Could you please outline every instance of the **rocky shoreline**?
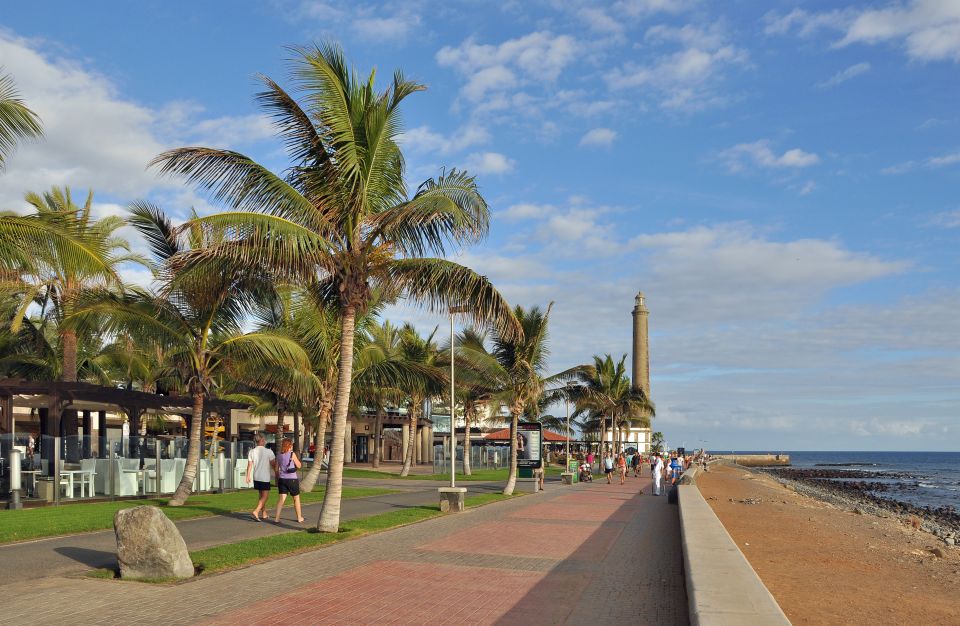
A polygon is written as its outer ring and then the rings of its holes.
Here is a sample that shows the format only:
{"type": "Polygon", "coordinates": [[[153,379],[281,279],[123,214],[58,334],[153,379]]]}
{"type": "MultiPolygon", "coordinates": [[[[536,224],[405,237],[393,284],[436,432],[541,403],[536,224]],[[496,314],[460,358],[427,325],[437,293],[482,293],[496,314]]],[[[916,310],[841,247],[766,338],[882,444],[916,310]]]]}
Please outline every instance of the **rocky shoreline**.
{"type": "MultiPolygon", "coordinates": [[[[953,546],[960,542],[960,513],[952,507],[922,507],[887,497],[876,496],[876,492],[889,492],[891,484],[862,479],[877,479],[877,474],[855,470],[775,468],[742,468],[755,472],[763,472],[797,492],[861,514],[871,514],[886,518],[893,516],[908,524],[932,534],[949,546],[953,546]]],[[[911,478],[906,475],[885,474],[886,478],[911,478]]]]}

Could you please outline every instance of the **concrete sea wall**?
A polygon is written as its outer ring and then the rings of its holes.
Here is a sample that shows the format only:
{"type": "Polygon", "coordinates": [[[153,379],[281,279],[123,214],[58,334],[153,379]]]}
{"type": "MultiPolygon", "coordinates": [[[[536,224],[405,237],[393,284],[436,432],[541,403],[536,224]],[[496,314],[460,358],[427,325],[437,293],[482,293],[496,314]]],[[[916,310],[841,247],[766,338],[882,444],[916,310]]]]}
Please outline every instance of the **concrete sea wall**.
{"type": "Polygon", "coordinates": [[[691,624],[695,626],[746,625],[790,625],[789,620],[701,494],[696,484],[696,477],[700,470],[692,466],[684,474],[678,487],[685,578],[691,624]]]}

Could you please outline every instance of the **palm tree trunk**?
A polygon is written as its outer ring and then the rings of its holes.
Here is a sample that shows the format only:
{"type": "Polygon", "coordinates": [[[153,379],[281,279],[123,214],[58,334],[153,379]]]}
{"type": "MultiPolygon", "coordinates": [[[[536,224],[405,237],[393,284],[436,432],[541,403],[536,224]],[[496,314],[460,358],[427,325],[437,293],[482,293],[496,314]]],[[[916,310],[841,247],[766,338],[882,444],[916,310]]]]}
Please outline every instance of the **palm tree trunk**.
{"type": "Polygon", "coordinates": [[[601,464],[602,462],[602,458],[605,454],[606,446],[606,418],[603,416],[601,416],[600,443],[598,447],[598,454],[601,458],[601,464]]]}
{"type": "Polygon", "coordinates": [[[463,451],[463,472],[465,476],[471,476],[472,474],[470,455],[470,429],[473,410],[465,410],[465,427],[463,451]]]}
{"type": "Polygon", "coordinates": [[[296,410],[293,413],[294,444],[294,449],[300,459],[301,457],[301,440],[300,427],[301,425],[300,412],[296,410]]]}
{"type": "Polygon", "coordinates": [[[375,417],[373,439],[373,456],[372,465],[373,469],[379,469],[380,465],[382,442],[381,433],[383,421],[383,410],[381,405],[378,405],[375,417]]]}
{"type": "Polygon", "coordinates": [[[409,418],[410,422],[407,435],[407,453],[404,458],[404,463],[400,475],[402,477],[408,476],[415,458],[415,452],[414,447],[416,440],[416,431],[418,419],[418,412],[416,408],[416,402],[411,402],[410,409],[410,414],[409,418]]]}
{"type": "Polygon", "coordinates": [[[302,492],[309,493],[313,490],[318,480],[323,464],[326,427],[330,411],[329,402],[325,402],[321,404],[315,435],[314,443],[315,449],[313,462],[308,472],[302,479],[300,483],[300,488],[302,492]]]}
{"type": "Polygon", "coordinates": [[[64,330],[61,334],[63,351],[63,369],[61,379],[66,382],[77,382],[77,336],[75,330],[64,330]]]}
{"type": "Polygon", "coordinates": [[[183,475],[179,484],[174,494],[168,503],[169,506],[180,506],[184,504],[191,493],[198,469],[200,455],[201,439],[203,423],[203,410],[204,394],[202,389],[193,389],[193,406],[187,457],[183,475]]]}
{"type": "Polygon", "coordinates": [[[512,495],[515,488],[517,476],[517,435],[520,409],[515,410],[511,409],[511,416],[510,439],[510,464],[507,482],[503,492],[506,495],[512,495]]]}
{"type": "Polygon", "coordinates": [[[277,431],[275,439],[275,452],[278,456],[280,452],[280,446],[284,438],[285,414],[285,407],[282,401],[278,400],[276,409],[277,417],[277,431]]]}
{"type": "Polygon", "coordinates": [[[344,309],[341,327],[338,381],[333,416],[333,423],[330,459],[327,475],[326,489],[317,528],[321,532],[337,532],[339,528],[344,458],[344,441],[351,389],[354,351],[356,306],[349,303],[344,309]]]}
{"type": "Polygon", "coordinates": [[[313,432],[313,425],[310,419],[303,419],[303,435],[297,454],[299,458],[303,459],[307,447],[307,443],[311,440],[311,436],[313,432]]]}

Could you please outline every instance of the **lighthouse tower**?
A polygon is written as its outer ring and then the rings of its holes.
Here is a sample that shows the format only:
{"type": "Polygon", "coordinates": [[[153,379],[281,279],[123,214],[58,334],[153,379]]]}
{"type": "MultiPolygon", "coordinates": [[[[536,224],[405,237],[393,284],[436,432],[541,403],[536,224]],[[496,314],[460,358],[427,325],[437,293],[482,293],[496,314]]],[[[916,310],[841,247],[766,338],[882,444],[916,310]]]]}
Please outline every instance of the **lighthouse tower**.
{"type": "MultiPolygon", "coordinates": [[[[632,312],[633,322],[632,383],[634,387],[642,390],[648,399],[651,398],[648,336],[649,326],[649,311],[646,306],[644,293],[640,291],[635,298],[635,306],[632,312]]],[[[637,448],[646,453],[650,451],[651,441],[651,428],[630,428],[628,439],[636,443],[637,448]]],[[[641,417],[649,417],[649,413],[644,412],[641,417]]]]}

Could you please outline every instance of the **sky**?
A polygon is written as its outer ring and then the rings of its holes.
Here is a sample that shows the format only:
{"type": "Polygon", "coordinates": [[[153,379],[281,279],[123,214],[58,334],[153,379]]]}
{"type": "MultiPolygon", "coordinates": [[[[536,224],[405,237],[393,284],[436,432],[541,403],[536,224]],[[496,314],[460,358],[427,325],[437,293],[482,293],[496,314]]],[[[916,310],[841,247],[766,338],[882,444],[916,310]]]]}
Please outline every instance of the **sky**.
{"type": "MultiPolygon", "coordinates": [[[[671,444],[736,450],[959,450],[960,433],[960,1],[940,0],[802,2],[795,0],[710,2],[694,0],[543,1],[399,0],[382,4],[333,0],[276,0],[265,2],[16,3],[0,14],[0,66],[13,75],[25,100],[44,120],[46,137],[13,153],[0,179],[0,208],[23,210],[23,193],[69,184],[77,195],[92,187],[98,215],[121,214],[132,200],[148,197],[176,216],[221,209],[176,180],[159,178],[145,165],[164,148],[201,144],[241,151],[280,172],[287,162],[280,143],[253,101],[261,72],[286,85],[292,46],[337,40],[364,76],[374,67],[382,83],[398,68],[429,87],[405,101],[403,142],[411,187],[452,166],[474,173],[493,213],[489,238],[452,257],[489,276],[512,303],[544,307],[552,301],[550,372],[591,361],[593,354],[629,354],[633,297],[642,289],[650,312],[650,359],[655,423],[671,444]]],[[[445,319],[398,307],[389,316],[445,332],[445,319]]],[[[148,282],[147,270],[130,267],[129,280],[148,282]]]]}

